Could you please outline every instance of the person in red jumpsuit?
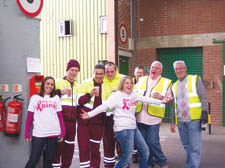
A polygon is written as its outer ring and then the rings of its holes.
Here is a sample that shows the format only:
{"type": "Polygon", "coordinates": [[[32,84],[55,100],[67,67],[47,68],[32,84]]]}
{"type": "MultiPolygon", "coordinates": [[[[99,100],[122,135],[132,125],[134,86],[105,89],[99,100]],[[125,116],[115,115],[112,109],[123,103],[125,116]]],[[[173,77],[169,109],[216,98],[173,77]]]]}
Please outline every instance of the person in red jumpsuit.
{"type": "Polygon", "coordinates": [[[103,126],[104,120],[103,122],[104,117],[102,113],[96,116],[89,120],[82,120],[81,117],[82,111],[91,111],[103,103],[109,96],[111,94],[110,89],[103,81],[105,73],[105,67],[101,64],[97,64],[94,68],[94,77],[86,80],[82,83],[79,89],[80,94],[78,99],[79,109],[77,135],[78,133],[79,158],[80,156],[80,167],[100,168],[100,153],[99,149],[101,140],[103,136],[103,126]]]}

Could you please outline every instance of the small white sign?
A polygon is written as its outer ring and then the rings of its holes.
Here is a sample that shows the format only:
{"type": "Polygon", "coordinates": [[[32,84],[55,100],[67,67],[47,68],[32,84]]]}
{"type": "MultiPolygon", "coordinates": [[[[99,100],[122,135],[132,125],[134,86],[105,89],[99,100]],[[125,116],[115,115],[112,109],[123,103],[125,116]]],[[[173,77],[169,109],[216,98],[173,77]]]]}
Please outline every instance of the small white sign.
{"type": "Polygon", "coordinates": [[[100,24],[99,22],[100,26],[100,33],[107,33],[107,17],[105,16],[100,16],[100,22],[99,20],[100,24]]]}
{"type": "Polygon", "coordinates": [[[22,85],[20,84],[13,84],[13,92],[22,92],[22,85]]]}
{"type": "Polygon", "coordinates": [[[40,58],[37,58],[27,57],[27,72],[32,72],[41,73],[41,65],[40,58]]]}
{"type": "Polygon", "coordinates": [[[9,85],[7,84],[0,84],[0,91],[4,92],[8,92],[9,90],[9,85]]]}
{"type": "Polygon", "coordinates": [[[224,76],[225,74],[225,64],[224,66],[224,76]]]}

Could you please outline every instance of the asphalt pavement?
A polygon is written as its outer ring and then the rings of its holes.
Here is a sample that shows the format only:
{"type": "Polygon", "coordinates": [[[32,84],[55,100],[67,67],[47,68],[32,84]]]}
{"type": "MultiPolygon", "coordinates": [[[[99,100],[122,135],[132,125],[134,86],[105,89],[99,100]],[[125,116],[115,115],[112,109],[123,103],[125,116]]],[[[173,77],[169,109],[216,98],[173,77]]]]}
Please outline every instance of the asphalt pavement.
{"type": "MultiPolygon", "coordinates": [[[[225,168],[225,127],[212,127],[212,130],[210,135],[208,132],[208,128],[204,133],[203,131],[202,142],[202,156],[200,168],[225,168]]],[[[185,152],[182,145],[180,141],[178,130],[176,128],[176,133],[171,133],[169,127],[171,126],[167,123],[163,123],[160,128],[160,140],[163,151],[166,156],[168,160],[168,167],[171,168],[185,168],[185,152]]],[[[71,168],[79,168],[79,163],[78,146],[76,141],[76,143],[75,152],[72,165],[71,168]]],[[[100,150],[102,155],[101,168],[103,168],[103,153],[102,144],[100,150]]],[[[130,168],[138,168],[138,164],[135,164],[131,163],[130,168]]]]}

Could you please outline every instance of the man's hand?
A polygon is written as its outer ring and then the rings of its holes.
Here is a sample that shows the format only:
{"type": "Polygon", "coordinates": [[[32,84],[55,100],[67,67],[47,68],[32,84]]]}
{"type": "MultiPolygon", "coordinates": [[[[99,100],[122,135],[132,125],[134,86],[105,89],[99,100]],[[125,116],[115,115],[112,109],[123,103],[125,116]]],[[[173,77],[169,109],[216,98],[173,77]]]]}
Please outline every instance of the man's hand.
{"type": "Polygon", "coordinates": [[[60,91],[62,95],[66,95],[71,96],[72,93],[71,88],[64,88],[66,89],[61,89],[60,91]]]}
{"type": "Polygon", "coordinates": [[[175,124],[171,124],[170,129],[171,132],[174,133],[176,132],[175,126],[176,128],[175,124]]]}
{"type": "Polygon", "coordinates": [[[152,98],[158,99],[161,100],[163,99],[163,96],[158,92],[152,92],[151,96],[152,94],[152,98]]]}
{"type": "Polygon", "coordinates": [[[201,121],[200,119],[201,123],[205,124],[208,123],[208,112],[206,111],[202,111],[201,117],[201,121]]]}
{"type": "Polygon", "coordinates": [[[167,96],[163,98],[162,101],[163,104],[171,104],[173,100],[173,97],[169,96],[167,96]]]}
{"type": "Polygon", "coordinates": [[[95,88],[93,88],[90,94],[91,97],[95,95],[96,97],[98,94],[98,90],[95,88]]]}

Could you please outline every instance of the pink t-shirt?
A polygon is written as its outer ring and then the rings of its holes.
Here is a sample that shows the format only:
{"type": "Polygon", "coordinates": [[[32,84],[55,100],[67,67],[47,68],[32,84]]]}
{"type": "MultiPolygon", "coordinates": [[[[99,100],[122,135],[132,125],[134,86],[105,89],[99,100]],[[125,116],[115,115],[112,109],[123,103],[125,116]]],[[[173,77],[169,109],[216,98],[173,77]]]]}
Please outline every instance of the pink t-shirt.
{"type": "Polygon", "coordinates": [[[34,126],[32,135],[36,137],[43,137],[56,136],[60,135],[61,131],[59,120],[57,115],[57,111],[58,112],[62,111],[62,109],[59,97],[57,96],[52,97],[48,96],[46,96],[42,97],[38,95],[35,95],[31,97],[30,102],[27,110],[34,113],[34,120],[33,122],[34,126]]]}

